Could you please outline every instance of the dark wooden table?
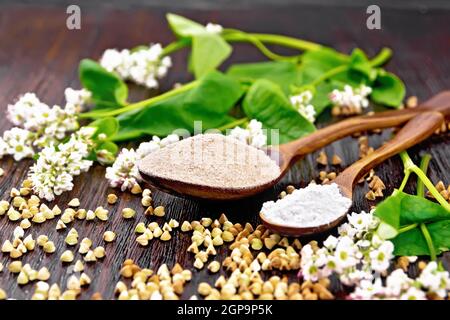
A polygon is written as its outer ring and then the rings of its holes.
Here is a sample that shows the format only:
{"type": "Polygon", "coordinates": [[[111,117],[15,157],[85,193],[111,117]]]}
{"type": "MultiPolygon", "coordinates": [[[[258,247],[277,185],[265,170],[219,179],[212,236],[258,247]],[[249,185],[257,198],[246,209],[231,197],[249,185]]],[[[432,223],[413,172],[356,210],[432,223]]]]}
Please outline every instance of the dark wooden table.
{"type": "MultiPolygon", "coordinates": [[[[87,57],[98,58],[105,49],[113,47],[122,48],[153,42],[167,43],[173,38],[164,20],[165,9],[133,7],[119,10],[109,7],[82,7],[82,31],[68,31],[65,26],[65,7],[18,6],[4,3],[0,8],[0,96],[1,106],[0,127],[2,132],[11,126],[4,116],[7,104],[13,102],[17,96],[26,92],[36,92],[41,99],[49,104],[63,104],[63,91],[67,86],[78,87],[77,66],[80,59],[87,57]]],[[[369,31],[365,26],[365,8],[302,6],[286,6],[282,8],[230,9],[195,11],[184,10],[177,12],[203,22],[211,21],[249,31],[279,33],[301,37],[329,45],[345,52],[359,46],[373,56],[382,46],[390,46],[396,54],[387,68],[402,77],[407,85],[409,95],[415,95],[423,99],[441,90],[450,88],[450,10],[431,10],[423,13],[415,10],[382,9],[382,30],[369,31]]],[[[172,266],[176,261],[188,268],[192,269],[193,257],[185,252],[190,241],[188,235],[177,232],[170,242],[152,241],[148,247],[140,247],[135,241],[134,227],[138,221],[144,221],[139,197],[124,192],[117,205],[108,207],[111,211],[110,220],[105,223],[74,222],[81,237],[90,237],[96,246],[103,243],[101,236],[105,230],[113,230],[119,235],[116,242],[106,245],[107,256],[103,261],[87,266],[86,271],[94,281],[80,296],[86,300],[95,292],[100,292],[105,299],[113,298],[113,287],[119,279],[120,264],[127,258],[132,258],[141,266],[156,268],[164,262],[172,266]],[[139,213],[134,221],[123,221],[119,211],[125,207],[137,208],[139,213]]],[[[305,158],[273,189],[257,197],[243,201],[217,204],[183,199],[159,192],[154,192],[154,203],[166,206],[167,218],[174,218],[180,221],[198,219],[202,217],[217,217],[224,211],[232,221],[258,223],[257,213],[263,201],[275,198],[280,191],[288,185],[303,186],[318,175],[319,168],[315,161],[317,153],[305,158]]],[[[49,283],[58,282],[63,288],[70,273],[57,259],[65,248],[64,239],[66,232],[56,232],[54,220],[29,229],[35,238],[40,234],[47,234],[57,244],[57,252],[48,256],[39,249],[24,256],[23,262],[31,264],[33,268],[48,267],[52,275],[49,283]]],[[[93,209],[100,205],[106,205],[106,195],[112,191],[104,178],[105,168],[96,166],[87,173],[76,178],[74,190],[59,197],[56,203],[64,208],[71,198],[79,197],[83,207],[93,209]]],[[[432,138],[413,149],[409,154],[417,161],[421,152],[430,152],[433,157],[430,167],[430,175],[434,182],[441,180],[450,184],[450,145],[447,133],[432,138]]],[[[31,161],[14,162],[7,156],[0,163],[6,174],[0,178],[1,199],[8,199],[10,188],[17,187],[26,176],[31,161]]],[[[379,166],[376,171],[386,184],[388,194],[401,182],[402,166],[400,160],[396,157],[379,166]]],[[[326,147],[328,155],[337,154],[343,158],[343,166],[350,164],[359,158],[357,140],[350,137],[326,147]]],[[[0,275],[0,287],[5,289],[12,298],[30,298],[33,284],[18,287],[15,276],[4,270],[0,275]]],[[[163,90],[172,86],[174,82],[188,81],[189,76],[185,71],[185,53],[178,53],[173,57],[175,66],[163,83],[163,90]]],[[[230,61],[251,61],[264,59],[257,51],[245,45],[238,45],[230,61]]],[[[212,276],[204,270],[194,273],[194,278],[186,288],[184,298],[196,292],[197,284],[202,281],[213,282],[217,275],[212,276]]],[[[368,186],[360,184],[356,190],[353,209],[357,211],[369,209],[375,202],[368,202],[363,196],[368,186]]],[[[0,242],[11,238],[16,223],[9,222],[6,217],[0,217],[0,242]]],[[[389,130],[380,135],[370,135],[370,146],[377,147],[389,136],[389,130]]],[[[153,93],[135,89],[133,94],[136,99],[153,93]]],[[[6,267],[11,260],[4,253],[0,260],[6,267]]],[[[450,253],[443,258],[446,267],[450,262],[450,253]]],[[[413,181],[406,190],[414,190],[413,181]]],[[[329,121],[325,116],[321,123],[329,121]]],[[[218,254],[225,255],[223,248],[218,254]]]]}

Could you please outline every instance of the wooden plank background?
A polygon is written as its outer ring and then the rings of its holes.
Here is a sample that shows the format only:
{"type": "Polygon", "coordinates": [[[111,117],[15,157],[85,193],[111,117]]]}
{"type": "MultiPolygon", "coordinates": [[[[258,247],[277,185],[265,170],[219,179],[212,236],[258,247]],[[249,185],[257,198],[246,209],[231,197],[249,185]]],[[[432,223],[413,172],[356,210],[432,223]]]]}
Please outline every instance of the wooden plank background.
{"type": "MultiPolygon", "coordinates": [[[[67,86],[78,88],[77,67],[79,60],[86,57],[98,58],[107,47],[125,48],[152,42],[167,43],[173,38],[164,20],[165,9],[133,6],[125,10],[107,6],[82,8],[82,31],[70,31],[65,28],[65,8],[59,6],[41,7],[30,5],[15,5],[8,2],[0,7],[0,107],[3,115],[7,105],[24,92],[35,92],[47,104],[62,104],[64,99],[63,92],[67,86]]],[[[450,10],[412,10],[382,9],[382,30],[369,31],[365,27],[365,8],[302,6],[292,5],[280,8],[240,9],[222,9],[195,11],[185,9],[177,12],[202,22],[216,22],[228,27],[239,28],[248,31],[278,33],[301,37],[326,44],[346,53],[358,46],[373,56],[383,45],[394,49],[394,58],[387,68],[401,76],[407,84],[408,94],[424,99],[441,90],[450,89],[450,35],[449,30],[450,10]]],[[[113,298],[113,288],[119,277],[120,264],[127,258],[132,258],[141,266],[156,268],[163,263],[171,265],[177,262],[192,270],[193,257],[185,251],[190,242],[189,236],[176,230],[170,242],[152,241],[148,247],[140,247],[135,241],[134,226],[140,221],[150,221],[143,216],[139,198],[128,193],[121,194],[119,204],[107,207],[106,196],[111,191],[104,177],[105,168],[96,166],[87,173],[76,178],[74,190],[59,197],[56,203],[64,209],[71,198],[79,197],[83,207],[93,209],[102,204],[110,210],[110,220],[105,223],[76,222],[72,225],[78,230],[80,238],[89,237],[94,241],[94,246],[102,244],[101,236],[105,230],[113,230],[119,235],[116,242],[105,245],[107,254],[104,260],[88,266],[86,270],[94,282],[82,292],[81,299],[89,299],[94,292],[100,292],[104,298],[113,298]],[[137,219],[124,222],[119,211],[125,207],[138,208],[137,219]]],[[[165,205],[167,213],[164,219],[191,220],[207,217],[217,217],[224,211],[232,221],[258,223],[257,213],[263,201],[276,198],[277,194],[288,185],[304,186],[322,170],[315,162],[317,152],[300,161],[276,187],[254,198],[228,203],[202,202],[178,198],[158,191],[154,192],[155,205],[165,205]]],[[[40,234],[47,234],[56,244],[57,252],[48,256],[40,249],[25,255],[22,261],[31,264],[33,268],[48,267],[52,275],[49,283],[58,282],[63,288],[70,273],[57,259],[66,248],[64,239],[67,232],[56,232],[56,219],[29,229],[35,239],[40,234]]],[[[450,184],[449,164],[450,146],[448,133],[433,137],[409,152],[416,162],[421,152],[430,152],[433,157],[430,167],[430,175],[434,182],[441,180],[450,184]]],[[[25,177],[31,161],[14,162],[7,156],[0,163],[6,174],[0,178],[0,197],[7,200],[11,187],[18,187],[25,177]]],[[[343,160],[343,168],[359,158],[357,140],[350,137],[326,147],[327,155],[338,154],[343,160]]],[[[394,158],[377,167],[376,171],[386,184],[388,194],[401,182],[402,168],[399,158],[394,158]]],[[[32,283],[19,288],[15,276],[4,270],[0,275],[0,288],[4,288],[12,298],[20,299],[32,297],[32,283]]],[[[168,89],[176,82],[186,82],[191,78],[185,71],[186,53],[178,53],[173,56],[174,66],[163,83],[162,90],[168,89]]],[[[254,49],[245,45],[238,45],[229,61],[236,62],[263,60],[262,56],[254,49]]],[[[199,281],[212,282],[218,277],[203,270],[194,272],[193,281],[187,286],[183,298],[195,293],[199,281]]],[[[368,202],[363,196],[368,186],[361,185],[356,188],[353,209],[357,211],[369,209],[376,202],[368,202]]],[[[12,238],[12,232],[17,223],[12,223],[5,217],[0,217],[0,242],[12,238]]],[[[370,135],[370,145],[377,148],[390,134],[388,129],[381,134],[370,135]]],[[[138,99],[156,93],[133,87],[133,98],[138,99]]],[[[11,126],[5,116],[0,116],[1,133],[11,126]]],[[[10,258],[2,253],[0,260],[6,267],[10,263],[10,258]]],[[[449,268],[450,254],[445,254],[442,262],[449,268]]],[[[330,117],[325,115],[320,121],[323,126],[330,121],[330,117]]],[[[224,257],[225,251],[221,248],[218,255],[224,257]]],[[[339,171],[343,169],[330,167],[325,169],[339,171]]],[[[406,190],[414,190],[413,181],[406,190]]],[[[77,252],[75,259],[82,258],[77,252]]]]}

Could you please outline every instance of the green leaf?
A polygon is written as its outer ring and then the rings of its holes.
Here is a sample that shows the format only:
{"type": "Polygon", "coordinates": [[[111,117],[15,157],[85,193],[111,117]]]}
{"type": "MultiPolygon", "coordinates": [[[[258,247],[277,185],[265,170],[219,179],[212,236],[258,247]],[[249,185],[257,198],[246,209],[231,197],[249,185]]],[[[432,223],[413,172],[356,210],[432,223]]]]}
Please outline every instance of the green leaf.
{"type": "Polygon", "coordinates": [[[429,250],[426,242],[420,229],[415,227],[414,229],[408,231],[400,234],[390,241],[392,241],[394,245],[394,254],[397,255],[405,256],[426,255],[430,255],[429,250]]]}
{"type": "MultiPolygon", "coordinates": [[[[377,205],[374,214],[376,216],[382,221],[391,226],[395,229],[399,229],[401,225],[400,226],[400,221],[401,205],[402,197],[400,196],[392,195],[377,205]]],[[[398,195],[402,193],[397,191],[398,195]]]]}
{"type": "Polygon", "coordinates": [[[411,195],[401,192],[397,190],[394,195],[389,197],[378,205],[375,211],[375,215],[379,217],[381,220],[397,229],[404,226],[416,223],[426,223],[449,219],[450,215],[443,206],[419,196],[411,195]]]}
{"type": "Polygon", "coordinates": [[[343,56],[340,52],[330,48],[322,48],[318,50],[313,50],[305,52],[302,57],[301,60],[303,64],[314,64],[318,66],[320,65],[323,70],[327,70],[332,69],[340,65],[348,63],[349,61],[348,57],[343,56]]]}
{"type": "Polygon", "coordinates": [[[336,86],[334,86],[330,83],[323,83],[316,86],[315,91],[313,98],[310,103],[313,105],[316,112],[316,117],[322,113],[327,107],[331,105],[331,100],[330,102],[329,96],[332,91],[332,90],[336,89],[336,86]]]}
{"type": "Polygon", "coordinates": [[[113,137],[118,131],[119,127],[119,124],[117,119],[113,117],[108,117],[100,119],[99,119],[92,122],[87,126],[92,127],[96,127],[97,129],[93,137],[94,139],[98,137],[99,134],[103,134],[107,136],[109,138],[113,137]]]}
{"type": "Polygon", "coordinates": [[[436,249],[438,254],[449,250],[450,246],[450,220],[444,220],[428,224],[427,227],[433,241],[433,243],[436,249]]]}
{"type": "Polygon", "coordinates": [[[201,33],[193,36],[192,47],[191,67],[196,78],[199,78],[210,71],[214,70],[231,54],[232,50],[231,46],[219,35],[211,33],[201,33]]]}
{"type": "Polygon", "coordinates": [[[419,196],[411,195],[404,193],[399,193],[398,197],[402,198],[401,203],[400,223],[402,226],[415,223],[420,223],[424,222],[426,223],[449,219],[450,215],[446,210],[446,209],[437,203],[431,201],[426,199],[419,196]]]}
{"type": "Polygon", "coordinates": [[[296,64],[288,61],[271,61],[267,62],[233,64],[227,71],[227,74],[238,79],[242,82],[247,82],[251,83],[260,79],[266,79],[278,84],[287,95],[290,91],[291,84],[292,85],[298,84],[300,75],[296,64]]]}
{"type": "MultiPolygon", "coordinates": [[[[410,256],[415,255],[429,255],[429,249],[421,231],[418,227],[400,234],[392,240],[395,249],[393,254],[410,256]]],[[[449,250],[450,246],[450,220],[443,220],[427,224],[427,228],[431,236],[432,241],[436,250],[436,254],[441,254],[441,253],[449,250]]]]}
{"type": "Polygon", "coordinates": [[[216,128],[236,120],[228,115],[231,109],[242,96],[243,91],[239,83],[235,80],[219,72],[211,72],[202,78],[198,86],[187,92],[179,94],[139,111],[119,116],[120,129],[119,132],[114,138],[115,141],[132,139],[145,135],[152,135],[165,136],[172,133],[175,129],[185,129],[192,133],[194,129],[194,121],[202,121],[202,129],[216,128]]]}
{"type": "Polygon", "coordinates": [[[377,73],[376,69],[373,68],[370,63],[365,53],[361,50],[357,48],[355,49],[354,49],[350,57],[349,68],[354,71],[358,72],[365,76],[368,80],[372,81],[376,79],[377,73]]]}
{"type": "Polygon", "coordinates": [[[349,61],[348,58],[344,58],[340,53],[332,49],[326,48],[322,48],[324,49],[308,51],[303,54],[301,61],[300,71],[301,75],[301,84],[307,84],[313,81],[323,75],[324,73],[342,65],[348,64],[349,61]]]}
{"type": "Polygon", "coordinates": [[[387,239],[391,237],[395,247],[395,255],[429,255],[429,249],[422,232],[419,227],[397,234],[395,231],[402,227],[415,224],[426,223],[433,243],[438,254],[443,251],[447,251],[450,246],[450,226],[449,213],[440,205],[419,196],[411,195],[398,191],[378,205],[375,211],[375,215],[381,219],[380,228],[376,231],[387,239]],[[385,233],[389,233],[387,237],[385,233]]]}
{"type": "Polygon", "coordinates": [[[371,98],[374,102],[388,106],[395,107],[399,107],[401,104],[405,96],[405,86],[401,79],[400,79],[395,75],[380,69],[378,71],[378,75],[373,86],[372,90],[371,98]]]}
{"type": "MultiPolygon", "coordinates": [[[[279,86],[272,82],[264,79],[261,79],[254,82],[247,93],[243,103],[243,107],[244,111],[249,118],[261,121],[265,129],[278,129],[280,134],[279,139],[279,143],[284,143],[306,135],[314,131],[315,129],[314,125],[307,120],[294,109],[285,95],[279,86]]],[[[268,136],[270,140],[271,135],[269,132],[268,136]]],[[[268,143],[275,143],[270,141],[268,143]]]]}
{"type": "MultiPolygon", "coordinates": [[[[234,79],[214,70],[203,77],[198,87],[188,93],[183,102],[183,110],[187,121],[190,122],[194,119],[202,119],[204,127],[210,128],[214,128],[225,122],[220,119],[227,115],[231,109],[242,96],[243,90],[240,84],[234,79]]],[[[227,121],[233,119],[230,117],[226,117],[227,121]]]]}
{"type": "Polygon", "coordinates": [[[110,73],[96,62],[89,59],[84,59],[80,62],[79,69],[79,75],[80,81],[84,88],[92,92],[92,98],[97,108],[115,108],[124,106],[128,97],[128,89],[126,85],[118,76],[113,73],[110,73]]]}
{"type": "Polygon", "coordinates": [[[117,154],[117,153],[119,149],[118,145],[111,141],[105,141],[101,143],[96,147],[96,151],[102,150],[106,150],[113,154],[113,155],[117,154]]]}
{"type": "Polygon", "coordinates": [[[181,16],[176,14],[168,13],[166,16],[170,27],[177,37],[183,38],[187,37],[191,37],[195,35],[202,34],[206,33],[206,30],[204,26],[194,21],[181,16]]]}

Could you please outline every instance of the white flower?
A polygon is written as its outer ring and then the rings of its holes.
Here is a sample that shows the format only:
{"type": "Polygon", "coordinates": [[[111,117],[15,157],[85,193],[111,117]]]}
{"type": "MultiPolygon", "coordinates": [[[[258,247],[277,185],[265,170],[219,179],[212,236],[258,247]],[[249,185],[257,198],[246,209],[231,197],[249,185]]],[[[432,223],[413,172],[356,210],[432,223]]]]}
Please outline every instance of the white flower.
{"type": "Polygon", "coordinates": [[[345,236],[340,239],[337,245],[334,256],[337,269],[342,270],[347,268],[356,266],[359,262],[357,258],[357,249],[353,242],[351,238],[345,236]]]}
{"type": "Polygon", "coordinates": [[[376,280],[372,282],[371,280],[362,280],[359,285],[355,288],[354,292],[350,294],[351,299],[362,300],[371,300],[376,298],[376,296],[383,293],[383,289],[381,280],[382,279],[378,278],[376,280]]]}
{"type": "Polygon", "coordinates": [[[369,104],[367,97],[372,91],[370,87],[363,85],[357,88],[353,88],[349,85],[345,85],[342,91],[336,89],[332,91],[329,97],[332,102],[335,106],[356,108],[355,109],[360,112],[362,108],[367,108],[369,104]]]}
{"type": "Polygon", "coordinates": [[[48,137],[54,137],[59,140],[63,139],[67,133],[78,129],[78,123],[76,117],[76,111],[73,105],[67,104],[64,109],[56,105],[52,107],[49,114],[48,121],[45,125],[44,130],[44,135],[48,137]]]}
{"type": "Polygon", "coordinates": [[[267,142],[267,138],[262,127],[262,123],[254,119],[253,119],[247,124],[246,128],[236,127],[230,130],[227,135],[254,147],[259,148],[266,146],[267,142]]]}
{"type": "Polygon", "coordinates": [[[364,212],[358,213],[360,214],[354,213],[347,215],[347,218],[351,226],[357,229],[358,230],[368,230],[371,225],[372,225],[373,215],[369,213],[367,213],[363,211],[364,212]]]}
{"type": "Polygon", "coordinates": [[[414,287],[410,287],[407,291],[400,296],[400,299],[403,300],[426,300],[426,295],[423,291],[419,289],[414,287]]]}
{"type": "Polygon", "coordinates": [[[303,263],[302,262],[301,268],[301,272],[304,279],[304,280],[317,281],[321,278],[320,274],[320,270],[313,261],[309,261],[311,262],[303,263]]]}
{"type": "Polygon", "coordinates": [[[8,154],[13,156],[15,161],[19,161],[24,158],[28,158],[33,156],[35,152],[32,146],[35,135],[31,132],[27,130],[15,127],[11,129],[4,132],[2,141],[0,143],[0,147],[1,151],[6,152],[2,154],[8,154]]]}
{"type": "Polygon", "coordinates": [[[129,75],[128,69],[123,67],[127,66],[129,59],[129,54],[130,56],[129,50],[125,49],[119,52],[118,50],[114,49],[107,49],[103,54],[99,62],[103,68],[110,72],[117,72],[121,78],[127,78],[129,75]]]}
{"type": "Polygon", "coordinates": [[[395,269],[386,279],[386,294],[390,296],[399,296],[401,293],[403,291],[410,287],[413,281],[412,281],[402,269],[395,269]]]}
{"type": "Polygon", "coordinates": [[[34,93],[26,93],[21,96],[15,104],[8,105],[7,116],[8,120],[15,125],[23,127],[29,130],[36,130],[42,127],[42,124],[46,122],[50,109],[48,105],[42,103],[34,93]]]}
{"type": "Polygon", "coordinates": [[[347,215],[349,222],[342,225],[338,230],[339,237],[330,236],[323,242],[323,247],[318,249],[314,252],[310,246],[305,246],[301,253],[302,255],[301,265],[309,268],[312,266],[315,273],[312,277],[311,272],[305,272],[311,279],[310,280],[328,276],[332,273],[335,273],[343,284],[350,286],[358,285],[364,280],[373,280],[375,276],[387,270],[393,257],[393,244],[389,241],[384,241],[375,235],[375,231],[380,221],[373,216],[373,212],[367,213],[364,211],[358,214],[354,213],[347,215]]]}
{"type": "Polygon", "coordinates": [[[333,236],[329,236],[323,243],[323,244],[326,248],[331,250],[336,248],[336,246],[339,240],[337,238],[333,236]]]}
{"type": "Polygon", "coordinates": [[[68,103],[64,109],[56,105],[51,108],[47,105],[43,103],[32,93],[26,93],[14,104],[8,106],[8,118],[12,123],[25,129],[33,133],[33,145],[42,148],[65,138],[67,133],[75,130],[79,127],[76,117],[76,106],[68,103]]]}
{"type": "Polygon", "coordinates": [[[450,280],[448,271],[442,271],[438,270],[438,266],[435,261],[431,261],[423,270],[421,274],[417,279],[418,283],[419,283],[430,292],[434,293],[443,298],[446,296],[446,292],[450,289],[450,280]]]}
{"type": "Polygon", "coordinates": [[[39,153],[39,157],[35,164],[31,167],[28,175],[33,185],[33,191],[41,198],[51,201],[55,198],[55,195],[59,195],[63,192],[72,190],[73,186],[73,176],[77,175],[88,170],[93,162],[85,159],[89,153],[92,147],[92,142],[89,137],[93,132],[92,128],[81,128],[80,130],[72,134],[68,142],[61,144],[56,147],[52,145],[46,147],[39,153]]]}
{"type": "Polygon", "coordinates": [[[143,158],[149,154],[155,151],[172,143],[179,141],[180,137],[176,134],[172,134],[162,139],[156,136],[153,136],[151,140],[149,142],[145,142],[141,143],[136,151],[139,160],[143,158]]]}
{"type": "Polygon", "coordinates": [[[89,102],[92,96],[92,93],[84,88],[79,90],[75,90],[71,88],[66,88],[64,94],[65,92],[65,95],[66,103],[72,106],[73,106],[81,111],[83,106],[89,102]]]}
{"type": "Polygon", "coordinates": [[[172,143],[179,141],[180,137],[174,133],[162,139],[154,135],[150,141],[141,143],[137,149],[138,150],[123,148],[112,165],[113,166],[107,168],[105,177],[108,179],[112,187],[120,187],[122,191],[130,189],[141,180],[137,166],[137,161],[143,158],[152,152],[153,152],[172,143]]]}
{"type": "Polygon", "coordinates": [[[290,99],[291,104],[296,108],[299,113],[309,121],[309,122],[314,123],[315,119],[316,112],[313,105],[310,104],[311,99],[312,101],[313,96],[311,92],[312,91],[307,90],[297,95],[291,96],[290,99]]]}
{"type": "Polygon", "coordinates": [[[109,180],[112,187],[120,187],[123,192],[127,189],[131,189],[138,181],[139,173],[136,164],[138,157],[134,149],[129,149],[123,148],[117,157],[115,161],[111,167],[106,168],[106,173],[105,177],[109,180]]]}
{"type": "Polygon", "coordinates": [[[393,253],[394,247],[391,241],[384,241],[378,249],[372,249],[369,254],[369,255],[371,259],[371,266],[373,270],[381,273],[387,270],[390,264],[390,261],[393,257],[393,253]]]}
{"type": "Polygon", "coordinates": [[[158,141],[150,140],[149,142],[145,142],[141,143],[136,151],[139,159],[144,157],[153,152],[160,149],[161,147],[158,141]]]}
{"type": "Polygon", "coordinates": [[[138,84],[143,85],[149,88],[158,88],[158,80],[162,78],[167,74],[168,70],[172,65],[171,58],[167,56],[163,56],[163,47],[159,44],[151,44],[148,48],[144,48],[131,52],[126,49],[120,51],[113,49],[107,49],[102,56],[99,63],[108,71],[117,73],[122,79],[134,81],[138,84]]]}
{"type": "Polygon", "coordinates": [[[374,276],[371,270],[362,270],[354,268],[350,268],[347,272],[341,274],[340,279],[342,283],[348,286],[351,286],[356,285],[363,281],[367,280],[372,281],[374,277],[374,276]]]}
{"type": "Polygon", "coordinates": [[[223,29],[223,27],[221,25],[212,23],[208,23],[205,28],[206,28],[206,31],[210,33],[218,34],[222,33],[223,29]]]}

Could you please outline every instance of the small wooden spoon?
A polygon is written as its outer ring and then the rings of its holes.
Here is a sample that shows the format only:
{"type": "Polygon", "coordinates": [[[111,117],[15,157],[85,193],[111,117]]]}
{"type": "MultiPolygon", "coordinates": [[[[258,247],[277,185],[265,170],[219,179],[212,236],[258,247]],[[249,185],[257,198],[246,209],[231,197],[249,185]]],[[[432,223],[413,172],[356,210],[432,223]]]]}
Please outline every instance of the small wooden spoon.
{"type": "Polygon", "coordinates": [[[347,119],[318,130],[305,137],[299,139],[273,148],[268,148],[266,151],[269,156],[277,162],[281,170],[280,174],[277,178],[262,185],[257,185],[246,188],[216,188],[193,184],[150,175],[140,169],[142,168],[138,165],[141,176],[151,185],[157,188],[177,195],[214,200],[233,200],[248,197],[259,193],[275,185],[285,174],[293,163],[300,158],[333,142],[346,136],[362,131],[400,126],[418,114],[422,112],[431,110],[440,112],[444,115],[450,117],[450,91],[442,91],[415,108],[382,112],[371,115],[360,116],[347,119]]]}
{"type": "MultiPolygon", "coordinates": [[[[444,118],[442,114],[438,112],[426,112],[418,115],[411,120],[396,134],[394,138],[372,153],[356,162],[342,172],[332,182],[338,185],[342,195],[352,200],[353,188],[356,182],[373,168],[387,159],[421,142],[430,136],[440,127],[443,122],[444,118]]],[[[261,212],[260,217],[264,225],[273,231],[283,235],[298,236],[314,234],[326,231],[336,226],[345,218],[347,211],[341,214],[337,219],[326,224],[312,227],[294,227],[271,223],[261,212]]],[[[325,199],[317,199],[317,201],[322,201],[325,199]]]]}

